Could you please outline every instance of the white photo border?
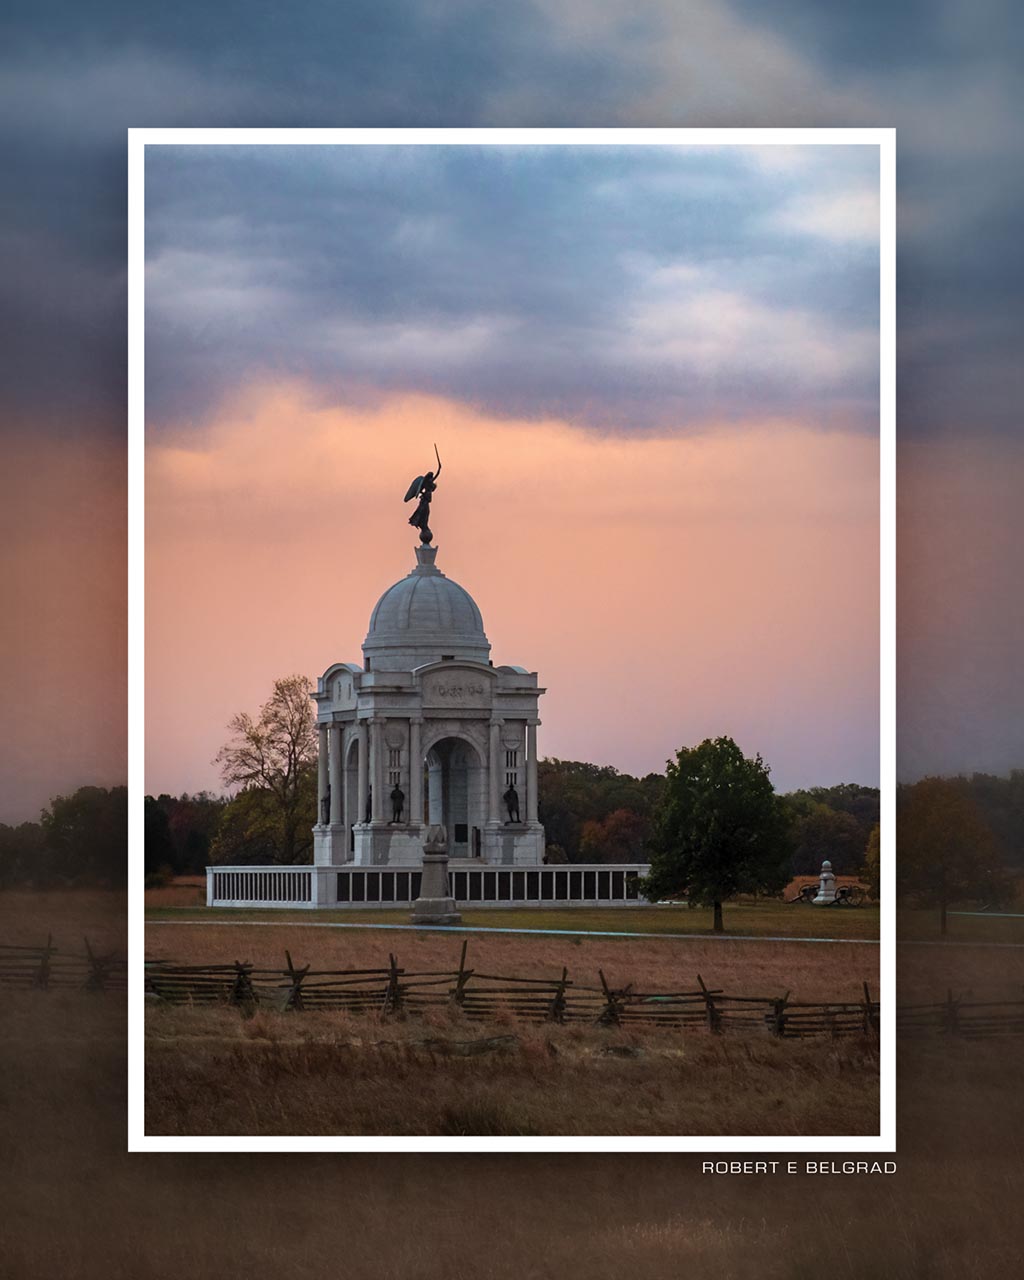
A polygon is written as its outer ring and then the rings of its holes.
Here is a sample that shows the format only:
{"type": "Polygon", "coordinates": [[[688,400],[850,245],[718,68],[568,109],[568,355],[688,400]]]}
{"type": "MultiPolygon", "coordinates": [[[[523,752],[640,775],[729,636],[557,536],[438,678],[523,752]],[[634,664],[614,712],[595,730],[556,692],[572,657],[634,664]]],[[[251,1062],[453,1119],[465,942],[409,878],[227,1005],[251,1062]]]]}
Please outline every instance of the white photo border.
{"type": "Polygon", "coordinates": [[[236,129],[146,128],[128,130],[128,641],[128,852],[128,962],[129,966],[128,1145],[129,1152],[519,1152],[892,1153],[896,1150],[895,1010],[896,558],[896,442],[895,413],[896,281],[896,132],[891,128],[442,129],[236,129]],[[157,1136],[144,1132],[144,835],[145,399],[144,316],[145,294],[145,156],[147,146],[332,145],[742,146],[871,145],[879,148],[880,196],[880,777],[881,796],[880,1041],[880,1126],[878,1135],[765,1137],[637,1136],[463,1138],[374,1136],[157,1136]]]}

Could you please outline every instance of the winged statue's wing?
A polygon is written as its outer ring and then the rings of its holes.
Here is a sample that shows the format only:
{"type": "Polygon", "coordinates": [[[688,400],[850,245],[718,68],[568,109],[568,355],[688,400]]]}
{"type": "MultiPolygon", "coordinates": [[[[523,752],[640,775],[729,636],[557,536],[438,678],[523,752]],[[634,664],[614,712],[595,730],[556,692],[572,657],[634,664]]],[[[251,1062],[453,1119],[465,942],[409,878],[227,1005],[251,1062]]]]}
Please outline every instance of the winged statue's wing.
{"type": "Polygon", "coordinates": [[[418,496],[423,485],[424,476],[417,476],[411,484],[405,496],[404,501],[407,502],[418,496]]]}

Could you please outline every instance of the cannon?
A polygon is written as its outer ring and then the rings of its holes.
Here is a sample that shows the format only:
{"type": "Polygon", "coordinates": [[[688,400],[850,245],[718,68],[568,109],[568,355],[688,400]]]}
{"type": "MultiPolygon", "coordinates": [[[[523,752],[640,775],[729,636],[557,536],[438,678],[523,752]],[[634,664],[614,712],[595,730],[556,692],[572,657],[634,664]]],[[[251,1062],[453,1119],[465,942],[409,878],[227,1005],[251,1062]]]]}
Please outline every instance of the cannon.
{"type": "MultiPolygon", "coordinates": [[[[822,905],[835,906],[861,906],[866,899],[866,893],[861,885],[851,885],[841,886],[837,889],[833,901],[822,905]]],[[[806,903],[812,903],[817,895],[819,886],[813,884],[801,886],[796,895],[786,900],[789,904],[806,903]]]]}

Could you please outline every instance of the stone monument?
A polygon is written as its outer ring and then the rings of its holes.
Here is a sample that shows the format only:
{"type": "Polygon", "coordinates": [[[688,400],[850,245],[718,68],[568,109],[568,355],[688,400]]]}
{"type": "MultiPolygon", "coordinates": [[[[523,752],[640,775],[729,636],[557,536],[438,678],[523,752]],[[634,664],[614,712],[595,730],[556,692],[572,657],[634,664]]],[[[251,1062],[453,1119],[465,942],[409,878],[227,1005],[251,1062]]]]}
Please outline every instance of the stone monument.
{"type": "Polygon", "coordinates": [[[538,816],[538,701],[543,692],[536,673],[517,665],[494,665],[479,609],[471,594],[436,567],[438,550],[430,524],[441,468],[438,454],[437,468],[412,481],[405,500],[419,502],[409,522],[420,533],[413,569],[384,592],[373,609],[363,647],[363,664],[335,663],[326,669],[314,694],[319,736],[318,824],[314,827],[314,862],[319,866],[419,867],[427,828],[444,828],[449,859],[464,866],[535,867],[542,863],[546,837],[538,816]]]}
{"type": "Polygon", "coordinates": [[[828,860],[823,861],[820,875],[818,892],[811,902],[816,905],[830,905],[836,901],[836,880],[832,870],[832,863],[828,860]]]}
{"type": "Polygon", "coordinates": [[[420,895],[413,904],[411,919],[414,924],[453,925],[461,922],[461,915],[457,912],[455,902],[450,893],[448,877],[448,847],[447,832],[443,826],[435,825],[428,828],[423,853],[420,895]]]}

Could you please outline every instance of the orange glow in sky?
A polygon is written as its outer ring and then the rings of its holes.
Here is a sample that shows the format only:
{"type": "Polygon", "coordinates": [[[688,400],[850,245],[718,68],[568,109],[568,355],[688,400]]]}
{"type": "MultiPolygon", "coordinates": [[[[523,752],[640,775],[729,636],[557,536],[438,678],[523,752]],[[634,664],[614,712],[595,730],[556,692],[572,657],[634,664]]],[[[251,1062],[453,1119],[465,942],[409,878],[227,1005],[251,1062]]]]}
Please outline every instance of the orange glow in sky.
{"type": "Polygon", "coordinates": [[[481,609],[494,660],[538,670],[543,685],[541,754],[608,764],[636,774],[658,769],[678,747],[725,733],[768,760],[779,788],[878,779],[878,440],[778,421],[747,428],[713,424],[697,435],[604,438],[559,421],[502,421],[442,399],[404,395],[360,407],[325,406],[295,384],[253,389],[224,408],[208,427],[164,430],[147,447],[147,792],[220,789],[213,761],[234,712],[259,708],[276,677],[299,671],[315,677],[334,661],[359,661],[370,612],[381,592],[413,567],[416,538],[401,499],[411,478],[432,465],[435,440],[444,466],[431,518],[440,568],[471,592],[481,609]]]}

